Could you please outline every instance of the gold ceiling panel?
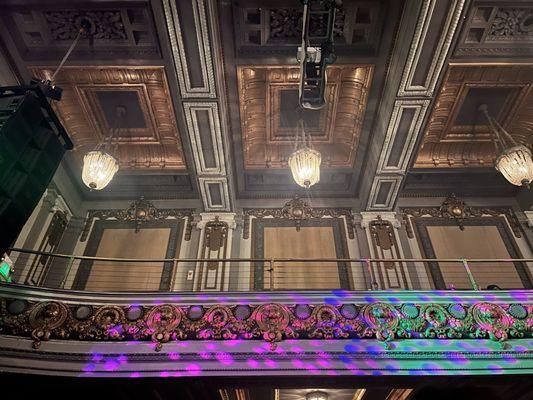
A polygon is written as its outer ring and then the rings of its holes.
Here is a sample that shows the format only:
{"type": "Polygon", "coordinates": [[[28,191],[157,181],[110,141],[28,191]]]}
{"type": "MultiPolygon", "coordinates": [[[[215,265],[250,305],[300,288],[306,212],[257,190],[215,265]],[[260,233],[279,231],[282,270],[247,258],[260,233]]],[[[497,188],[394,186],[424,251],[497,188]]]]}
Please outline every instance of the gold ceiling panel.
{"type": "Polygon", "coordinates": [[[496,155],[493,135],[484,116],[478,110],[479,105],[484,103],[488,105],[490,112],[519,143],[530,143],[533,137],[533,92],[531,88],[533,81],[533,65],[451,65],[447,73],[433,110],[414,164],[414,168],[444,168],[487,167],[492,166],[496,155]]]}
{"type": "MultiPolygon", "coordinates": [[[[74,155],[81,162],[84,154],[92,149],[109,134],[110,129],[119,129],[113,139],[121,168],[134,170],[159,169],[184,170],[186,166],[181,142],[173,110],[167,81],[163,67],[64,67],[57,76],[54,83],[63,89],[62,101],[54,103],[54,108],[74,143],[74,155]],[[121,120],[116,117],[115,110],[117,106],[125,106],[127,111],[126,118],[121,120]]],[[[53,72],[50,68],[35,67],[29,70],[34,76],[49,79],[53,72]]]]}
{"type": "MultiPolygon", "coordinates": [[[[298,114],[297,110],[298,96],[299,68],[286,66],[240,66],[238,72],[239,97],[244,159],[245,169],[287,168],[287,160],[293,149],[298,114]]],[[[324,166],[332,168],[349,168],[353,167],[372,76],[373,67],[369,65],[337,65],[328,67],[327,74],[326,105],[323,109],[316,111],[305,110],[303,116],[314,147],[322,153],[324,166]]]]}

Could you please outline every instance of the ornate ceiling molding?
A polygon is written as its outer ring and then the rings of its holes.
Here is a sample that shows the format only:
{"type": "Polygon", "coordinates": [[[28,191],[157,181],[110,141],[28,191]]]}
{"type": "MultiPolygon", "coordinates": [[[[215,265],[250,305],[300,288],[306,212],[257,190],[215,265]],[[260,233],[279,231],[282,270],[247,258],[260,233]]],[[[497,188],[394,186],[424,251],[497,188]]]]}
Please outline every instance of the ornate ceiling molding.
{"type": "Polygon", "coordinates": [[[85,60],[104,59],[108,60],[127,59],[161,59],[161,55],[152,11],[149,3],[135,1],[107,2],[96,2],[84,1],[67,3],[39,2],[23,2],[7,1],[3,3],[1,19],[9,32],[18,51],[23,59],[34,63],[54,59],[54,63],[63,56],[66,50],[78,34],[81,19],[88,20],[91,25],[88,37],[82,37],[69,59],[85,60]]]}
{"type": "Polygon", "coordinates": [[[163,5],[177,74],[179,82],[183,108],[187,125],[188,136],[193,149],[193,156],[199,184],[199,189],[205,211],[210,212],[230,211],[232,207],[224,136],[227,129],[222,113],[224,112],[224,100],[218,97],[217,88],[223,91],[224,84],[222,72],[217,68],[222,61],[222,53],[216,30],[215,22],[210,33],[209,27],[216,19],[216,4],[203,0],[164,0],[163,5]]]}
{"type": "MultiPolygon", "coordinates": [[[[406,64],[403,73],[398,94],[399,97],[410,96],[418,96],[431,97],[435,89],[440,73],[444,66],[445,61],[461,15],[465,0],[454,0],[451,4],[447,1],[441,1],[439,2],[449,9],[442,33],[431,54],[426,56],[431,58],[431,63],[425,74],[425,79],[416,83],[414,78],[418,68],[422,68],[420,58],[424,49],[430,43],[424,43],[426,40],[431,43],[432,39],[428,34],[430,27],[435,25],[433,14],[438,8],[438,1],[430,0],[424,0],[406,64]]],[[[441,18],[436,13],[435,18],[441,18]]]]}
{"type": "Polygon", "coordinates": [[[176,70],[183,98],[216,98],[216,89],[207,21],[206,5],[204,0],[163,0],[163,3],[167,25],[176,70]],[[179,16],[191,16],[193,20],[181,21],[179,16]],[[195,43],[184,42],[184,35],[190,40],[195,43]],[[197,72],[201,73],[201,78],[196,76],[197,72]]]}
{"type": "Polygon", "coordinates": [[[184,240],[190,240],[192,228],[192,223],[194,209],[160,209],[155,207],[153,203],[141,197],[140,199],[133,202],[125,209],[89,210],[86,219],[84,228],[79,241],[83,242],[87,239],[92,227],[94,219],[105,220],[111,219],[126,222],[135,222],[135,232],[140,230],[144,222],[162,220],[170,218],[179,219],[186,219],[184,240]]]}
{"type": "MultiPolygon", "coordinates": [[[[64,67],[58,74],[54,83],[63,88],[63,100],[53,104],[55,111],[71,137],[75,146],[73,152],[80,166],[84,155],[109,135],[109,129],[118,127],[118,121],[109,121],[109,107],[125,105],[129,110],[128,120],[139,119],[136,126],[122,127],[117,137],[112,138],[112,143],[116,144],[117,154],[121,169],[140,170],[185,170],[186,166],[166,76],[163,67],[84,67],[64,67]],[[131,115],[140,109],[139,115],[131,115]]],[[[29,69],[33,75],[43,79],[49,79],[54,71],[50,68],[33,67],[29,69]]]]}
{"type": "MultiPolygon", "coordinates": [[[[239,66],[237,69],[244,162],[245,169],[287,168],[287,159],[293,150],[294,132],[296,127],[290,125],[289,120],[293,120],[297,104],[286,100],[290,94],[298,92],[299,68],[290,66],[239,66]]],[[[323,154],[325,166],[331,168],[353,168],[374,67],[366,65],[333,65],[328,68],[328,86],[326,96],[328,100],[325,109],[304,115],[313,142],[313,146],[323,154]],[[310,123],[311,118],[316,119],[315,125],[310,123]]]]}
{"type": "Polygon", "coordinates": [[[408,166],[410,156],[413,150],[425,116],[431,100],[396,100],[391,118],[388,126],[383,150],[380,156],[377,173],[381,174],[390,173],[401,173],[405,172],[408,166]],[[400,137],[403,132],[406,137],[400,137]],[[405,112],[413,109],[412,113],[405,112]],[[403,124],[407,125],[404,128],[403,124]]]}
{"type": "Polygon", "coordinates": [[[450,47],[463,11],[465,0],[454,0],[446,1],[424,0],[421,6],[414,34],[401,78],[378,162],[367,202],[366,209],[370,211],[389,210],[393,209],[413,152],[434,93],[435,88],[444,68],[445,61],[451,51],[450,47]],[[412,96],[422,97],[416,100],[407,100],[412,96]],[[441,30],[429,28],[438,25],[442,26],[441,30]],[[430,65],[421,61],[431,60],[430,65]]]}
{"type": "Polygon", "coordinates": [[[225,175],[226,171],[223,144],[221,132],[219,111],[217,102],[184,102],[183,104],[192,146],[197,173],[200,175],[225,175]]]}
{"type": "Polygon", "coordinates": [[[296,230],[300,230],[302,221],[307,220],[327,217],[336,218],[344,218],[346,222],[348,237],[354,240],[355,234],[354,216],[349,208],[313,208],[306,202],[297,196],[290,200],[281,208],[273,208],[243,209],[244,224],[243,229],[243,239],[249,239],[251,218],[263,218],[270,217],[280,219],[293,220],[295,223],[296,230]]]}
{"type": "Polygon", "coordinates": [[[492,167],[496,156],[496,151],[493,141],[494,137],[480,112],[478,120],[472,118],[474,122],[462,122],[462,115],[466,113],[477,113],[477,109],[472,110],[466,105],[487,102],[490,108],[494,99],[501,98],[490,111],[508,131],[517,142],[526,144],[531,142],[533,125],[530,117],[533,111],[533,65],[502,65],[498,64],[472,65],[455,64],[451,66],[446,75],[432,112],[414,164],[414,168],[452,168],[475,167],[492,167]],[[476,91],[484,91],[476,95],[476,91]]]}
{"type": "Polygon", "coordinates": [[[533,7],[525,2],[489,2],[476,0],[471,7],[458,44],[455,53],[456,57],[525,57],[533,55],[533,30],[531,26],[531,18],[533,18],[533,7]]]}
{"type": "Polygon", "coordinates": [[[231,207],[227,177],[199,177],[200,189],[205,210],[210,212],[227,211],[231,211],[231,207]]]}

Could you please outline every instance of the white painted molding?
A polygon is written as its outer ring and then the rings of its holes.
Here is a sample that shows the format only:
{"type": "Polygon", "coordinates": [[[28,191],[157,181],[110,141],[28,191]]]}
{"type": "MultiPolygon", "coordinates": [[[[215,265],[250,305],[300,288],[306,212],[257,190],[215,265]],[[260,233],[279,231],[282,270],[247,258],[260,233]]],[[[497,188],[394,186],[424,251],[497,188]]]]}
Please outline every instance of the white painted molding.
{"type": "Polygon", "coordinates": [[[181,94],[183,98],[201,97],[206,98],[215,98],[216,94],[214,74],[209,37],[205,4],[205,0],[191,0],[194,18],[194,24],[196,29],[197,43],[201,67],[203,86],[192,86],[189,74],[188,56],[185,51],[180,22],[178,12],[175,1],[167,0],[163,0],[163,5],[174,62],[181,90],[181,94]]]}
{"type": "Polygon", "coordinates": [[[196,167],[197,173],[201,175],[225,175],[226,173],[223,142],[222,139],[218,106],[216,102],[183,102],[189,135],[193,149],[193,154],[196,167]],[[207,111],[209,118],[211,144],[215,161],[215,167],[207,167],[204,158],[204,150],[206,144],[202,143],[199,124],[197,118],[197,111],[207,111]]]}
{"type": "Polygon", "coordinates": [[[396,212],[384,211],[366,212],[361,212],[361,222],[360,220],[361,227],[365,229],[369,227],[370,222],[377,220],[379,216],[383,220],[391,223],[394,228],[400,228],[401,223],[397,216],[396,212]]]}
{"type": "Polygon", "coordinates": [[[387,130],[386,137],[380,157],[378,165],[377,173],[402,173],[406,171],[408,163],[419,133],[431,100],[396,100],[387,130]],[[405,109],[414,109],[415,111],[409,127],[409,131],[404,142],[398,164],[394,166],[388,166],[389,161],[394,145],[394,140],[398,132],[399,125],[405,109]]]}
{"type": "Polygon", "coordinates": [[[219,221],[227,223],[230,229],[235,229],[237,225],[236,224],[236,218],[235,220],[236,214],[234,213],[216,213],[213,212],[209,213],[200,213],[200,219],[195,226],[199,229],[203,229],[207,223],[215,220],[215,217],[218,217],[219,221]]]}

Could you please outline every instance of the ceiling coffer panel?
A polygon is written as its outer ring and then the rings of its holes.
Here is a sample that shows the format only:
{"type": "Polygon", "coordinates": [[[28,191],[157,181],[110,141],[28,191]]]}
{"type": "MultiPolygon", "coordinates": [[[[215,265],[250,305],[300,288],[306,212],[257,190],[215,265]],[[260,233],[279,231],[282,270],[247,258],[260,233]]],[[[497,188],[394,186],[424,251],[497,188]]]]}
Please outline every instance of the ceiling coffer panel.
{"type": "Polygon", "coordinates": [[[310,134],[314,147],[322,153],[323,164],[324,168],[349,168],[353,167],[372,77],[373,67],[368,65],[337,65],[328,67],[327,75],[326,106],[320,110],[299,110],[298,105],[298,93],[299,71],[298,67],[281,66],[242,66],[237,69],[238,77],[240,112],[245,169],[287,168],[287,159],[294,150],[294,143],[297,123],[300,116],[305,120],[306,131],[310,134]]]}
{"type": "Polygon", "coordinates": [[[495,117],[518,143],[529,144],[533,138],[533,124],[531,120],[533,113],[533,65],[480,65],[474,66],[452,65],[448,71],[434,107],[414,164],[414,168],[452,168],[475,167],[492,167],[497,154],[494,142],[494,136],[491,132],[485,117],[478,109],[481,104],[486,104],[491,115],[495,117]]]}
{"type": "Polygon", "coordinates": [[[63,56],[68,47],[76,37],[83,20],[89,22],[89,33],[81,38],[69,59],[113,59],[122,58],[145,59],[160,59],[161,55],[152,13],[148,2],[129,1],[113,2],[104,1],[94,2],[85,1],[53,4],[53,2],[35,1],[34,4],[15,4],[3,6],[0,19],[9,31],[22,58],[29,61],[56,60],[63,56]]]}
{"type": "MultiPolygon", "coordinates": [[[[170,97],[168,84],[163,67],[64,67],[53,82],[63,89],[63,98],[53,106],[74,143],[74,156],[80,164],[85,153],[91,150],[109,134],[111,129],[118,130],[111,142],[115,145],[121,169],[140,170],[182,170],[186,169],[182,146],[170,97]],[[116,107],[126,107],[126,119],[120,120],[115,114],[116,107]]],[[[54,71],[49,68],[36,68],[29,69],[33,75],[48,80],[54,71]]]]}

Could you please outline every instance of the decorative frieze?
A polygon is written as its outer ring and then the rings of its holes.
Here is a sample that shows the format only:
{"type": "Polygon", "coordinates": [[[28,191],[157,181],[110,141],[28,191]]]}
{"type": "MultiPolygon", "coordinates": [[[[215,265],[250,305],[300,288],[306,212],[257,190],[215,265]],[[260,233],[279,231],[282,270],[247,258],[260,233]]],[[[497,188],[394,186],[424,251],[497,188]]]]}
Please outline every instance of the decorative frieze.
{"type": "Polygon", "coordinates": [[[467,205],[463,200],[459,199],[453,194],[450,194],[439,207],[402,208],[402,218],[405,224],[408,237],[414,239],[414,234],[413,229],[409,220],[409,216],[416,217],[430,216],[430,217],[447,219],[455,221],[460,229],[464,230],[463,222],[467,219],[488,216],[494,217],[505,216],[508,223],[516,238],[522,237],[520,223],[516,215],[510,207],[476,207],[467,205]]]}
{"type": "Polygon", "coordinates": [[[185,224],[185,231],[184,240],[190,240],[192,227],[191,223],[193,216],[193,209],[160,209],[155,207],[153,203],[141,197],[139,200],[133,201],[127,209],[89,210],[84,228],[80,240],[82,242],[86,240],[91,229],[94,219],[106,220],[111,219],[124,222],[134,222],[136,232],[139,230],[144,222],[162,220],[169,218],[179,219],[184,218],[187,220],[185,224]]]}
{"type": "Polygon", "coordinates": [[[0,333],[32,338],[34,348],[51,339],[90,341],[151,341],[158,352],[166,342],[192,340],[263,340],[271,344],[272,351],[276,348],[276,343],[288,339],[376,339],[385,343],[395,340],[408,339],[470,339],[487,338],[500,342],[516,338],[532,338],[533,306],[520,304],[497,304],[483,301],[467,304],[452,302],[447,304],[427,303],[422,304],[410,303],[396,304],[380,302],[363,304],[306,304],[288,305],[276,303],[252,304],[240,303],[204,307],[200,305],[180,306],[170,304],[148,305],[77,305],[56,301],[34,302],[1,298],[0,333]]]}
{"type": "Polygon", "coordinates": [[[294,221],[296,229],[299,230],[301,226],[301,222],[305,220],[328,217],[337,218],[345,218],[349,239],[354,239],[354,231],[355,229],[353,215],[350,209],[346,208],[313,208],[306,202],[297,195],[289,201],[281,208],[269,208],[243,209],[244,222],[243,231],[243,238],[248,240],[250,232],[250,222],[252,217],[257,218],[264,218],[269,217],[294,221]]]}

